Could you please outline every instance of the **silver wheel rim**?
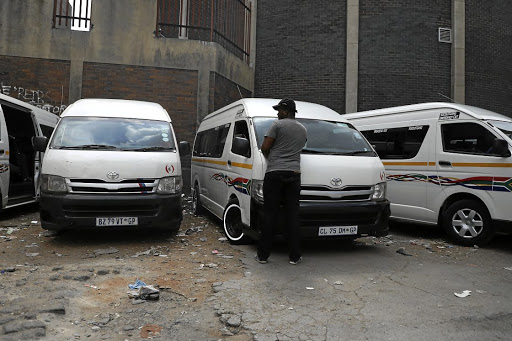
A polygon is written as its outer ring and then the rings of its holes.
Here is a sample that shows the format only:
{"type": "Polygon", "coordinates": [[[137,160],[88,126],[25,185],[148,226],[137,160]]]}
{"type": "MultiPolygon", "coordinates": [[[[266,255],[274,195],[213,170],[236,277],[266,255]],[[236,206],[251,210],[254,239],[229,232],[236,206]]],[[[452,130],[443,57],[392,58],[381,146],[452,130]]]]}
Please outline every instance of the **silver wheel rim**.
{"type": "Polygon", "coordinates": [[[452,219],[452,227],[456,234],[461,237],[467,239],[474,238],[478,236],[483,232],[484,228],[484,222],[482,216],[476,211],[472,209],[466,208],[458,210],[453,216],[452,219]]]}

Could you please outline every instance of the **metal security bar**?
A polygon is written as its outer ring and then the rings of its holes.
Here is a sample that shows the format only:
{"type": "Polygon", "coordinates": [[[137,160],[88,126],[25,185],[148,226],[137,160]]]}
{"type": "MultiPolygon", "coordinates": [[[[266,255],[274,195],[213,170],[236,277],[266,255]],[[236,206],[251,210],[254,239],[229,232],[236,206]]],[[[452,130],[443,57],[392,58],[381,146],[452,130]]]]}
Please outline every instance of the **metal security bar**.
{"type": "Polygon", "coordinates": [[[69,27],[73,30],[90,31],[91,27],[91,10],[92,0],[54,0],[53,19],[53,23],[52,27],[55,28],[69,27]]]}
{"type": "Polygon", "coordinates": [[[158,0],[155,36],[161,38],[176,38],[217,42],[229,51],[248,63],[249,59],[251,27],[251,16],[252,4],[250,0],[158,0]]]}

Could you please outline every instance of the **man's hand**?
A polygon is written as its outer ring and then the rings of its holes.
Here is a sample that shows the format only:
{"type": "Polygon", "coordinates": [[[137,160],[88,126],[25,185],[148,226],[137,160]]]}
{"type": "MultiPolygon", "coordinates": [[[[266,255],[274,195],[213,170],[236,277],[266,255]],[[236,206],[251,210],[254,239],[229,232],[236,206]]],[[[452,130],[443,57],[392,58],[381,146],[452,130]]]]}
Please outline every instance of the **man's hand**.
{"type": "Polygon", "coordinates": [[[268,157],[269,152],[275,141],[275,138],[265,136],[264,140],[262,144],[261,150],[264,156],[264,157],[268,157]]]}

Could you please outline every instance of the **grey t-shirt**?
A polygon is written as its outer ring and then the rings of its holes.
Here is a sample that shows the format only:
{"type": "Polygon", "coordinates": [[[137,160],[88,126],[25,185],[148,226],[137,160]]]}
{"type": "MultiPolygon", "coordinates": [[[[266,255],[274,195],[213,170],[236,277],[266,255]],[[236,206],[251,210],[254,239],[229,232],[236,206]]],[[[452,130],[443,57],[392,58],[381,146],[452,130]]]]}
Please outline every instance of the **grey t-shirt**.
{"type": "Polygon", "coordinates": [[[307,132],[304,126],[294,119],[285,118],[275,121],[271,126],[265,136],[271,137],[275,139],[267,158],[267,172],[282,170],[300,172],[300,156],[307,139],[307,132]]]}

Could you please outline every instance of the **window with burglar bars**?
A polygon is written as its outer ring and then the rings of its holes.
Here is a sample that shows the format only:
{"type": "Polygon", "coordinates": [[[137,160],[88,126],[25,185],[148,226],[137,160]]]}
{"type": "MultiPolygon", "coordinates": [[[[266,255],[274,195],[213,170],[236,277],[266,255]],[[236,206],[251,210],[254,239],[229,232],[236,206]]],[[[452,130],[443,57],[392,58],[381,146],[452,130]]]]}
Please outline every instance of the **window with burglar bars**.
{"type": "Polygon", "coordinates": [[[92,26],[91,23],[91,16],[92,0],[54,0],[53,21],[53,28],[68,28],[72,30],[83,31],[90,31],[92,26]]]}
{"type": "Polygon", "coordinates": [[[158,38],[175,38],[197,40],[216,42],[241,59],[249,63],[251,19],[251,11],[252,5],[250,0],[158,0],[157,13],[157,20],[155,33],[158,38]]]}

